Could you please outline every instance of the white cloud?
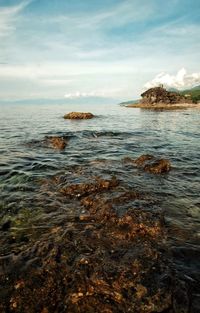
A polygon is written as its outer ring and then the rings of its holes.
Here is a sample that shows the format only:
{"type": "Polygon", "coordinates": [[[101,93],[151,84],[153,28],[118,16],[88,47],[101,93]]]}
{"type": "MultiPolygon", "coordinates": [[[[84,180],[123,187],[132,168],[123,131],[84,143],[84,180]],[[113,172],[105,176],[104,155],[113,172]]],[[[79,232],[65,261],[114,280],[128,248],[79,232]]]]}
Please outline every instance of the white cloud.
{"type": "Polygon", "coordinates": [[[3,6],[5,7],[0,6],[0,38],[6,37],[7,36],[11,34],[15,29],[15,22],[18,15],[31,1],[24,1],[19,4],[14,6],[3,6]]]}
{"type": "MultiPolygon", "coordinates": [[[[168,7],[157,14],[160,7],[155,0],[150,1],[146,0],[140,5],[141,0],[125,0],[106,6],[99,6],[98,10],[87,11],[63,11],[49,14],[48,10],[36,12],[23,12],[23,9],[32,1],[18,0],[19,5],[0,7],[0,37],[7,40],[0,40],[0,57],[2,64],[0,64],[0,98],[11,97],[63,97],[66,93],[66,97],[71,97],[102,96],[100,95],[134,99],[138,96],[145,82],[164,70],[173,71],[186,65],[191,72],[195,72],[199,57],[200,43],[198,39],[200,29],[199,24],[186,25],[183,17],[170,22],[164,18],[162,23],[156,23],[157,18],[169,14],[169,10],[174,11],[173,1],[164,5],[168,7]],[[156,22],[148,27],[148,20],[156,22]],[[124,33],[120,33],[125,25],[124,33]]],[[[164,75],[169,84],[172,75],[161,73],[156,78],[156,85],[164,75]]]]}
{"type": "MultiPolygon", "coordinates": [[[[116,90],[112,89],[107,90],[103,89],[101,90],[90,91],[82,92],[78,91],[65,94],[64,97],[70,99],[80,98],[89,97],[112,97],[114,92],[116,92],[116,90]]],[[[119,91],[118,89],[117,91],[119,91]]]]}
{"type": "Polygon", "coordinates": [[[76,91],[78,92],[64,94],[66,95],[64,97],[69,99],[78,98],[86,97],[101,96],[94,91],[90,92],[82,92],[76,91]]]}
{"type": "Polygon", "coordinates": [[[96,11],[91,14],[91,12],[78,13],[74,13],[60,14],[56,16],[47,17],[40,22],[45,23],[51,22],[56,23],[63,27],[61,28],[69,31],[70,34],[72,30],[78,30],[79,32],[83,30],[88,29],[90,33],[98,28],[106,27],[110,28],[117,24],[117,26],[126,24],[129,22],[133,22],[140,21],[144,20],[155,13],[155,5],[149,1],[145,1],[141,7],[140,0],[124,0],[118,4],[113,5],[96,11]],[[69,29],[69,25],[73,26],[69,29]]]}
{"type": "MultiPolygon", "coordinates": [[[[50,62],[39,64],[32,63],[28,64],[20,64],[16,65],[8,64],[0,64],[0,78],[9,79],[23,79],[52,80],[66,80],[71,79],[77,76],[86,75],[98,75],[96,74],[105,75],[121,75],[124,73],[132,73],[138,63],[143,64],[146,66],[146,64],[142,59],[135,61],[129,59],[119,62],[112,62],[108,63],[100,62],[67,62],[50,62]]],[[[104,81],[106,78],[104,76],[104,81]]]]}
{"type": "Polygon", "coordinates": [[[152,80],[146,83],[144,87],[148,89],[149,88],[155,87],[161,84],[162,84],[166,87],[169,87],[181,89],[189,88],[194,86],[200,84],[200,72],[189,74],[187,72],[183,67],[182,69],[178,71],[176,75],[171,75],[167,73],[163,72],[159,74],[152,80]]]}

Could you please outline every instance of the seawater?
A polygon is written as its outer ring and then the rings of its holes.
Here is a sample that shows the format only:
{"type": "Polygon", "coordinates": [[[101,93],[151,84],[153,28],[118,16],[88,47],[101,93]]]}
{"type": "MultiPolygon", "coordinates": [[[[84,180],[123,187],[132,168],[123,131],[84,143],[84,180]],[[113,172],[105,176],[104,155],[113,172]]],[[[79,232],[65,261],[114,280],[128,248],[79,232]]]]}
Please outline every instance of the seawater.
{"type": "Polygon", "coordinates": [[[63,220],[77,214],[76,209],[71,203],[67,204],[55,197],[54,191],[41,188],[42,182],[58,175],[63,175],[68,183],[78,183],[95,176],[102,177],[109,175],[116,176],[131,188],[148,194],[151,199],[149,209],[163,211],[166,226],[169,232],[168,241],[174,253],[174,262],[180,267],[193,271],[197,270],[196,258],[199,254],[200,232],[200,129],[200,111],[196,110],[168,111],[155,111],[127,108],[115,104],[111,105],[26,105],[0,105],[0,216],[0,226],[10,220],[11,228],[8,236],[0,230],[0,256],[4,256],[20,248],[32,237],[38,237],[52,226],[62,225],[63,220]],[[152,154],[157,157],[169,159],[172,165],[172,169],[168,174],[160,175],[147,174],[137,169],[133,166],[124,167],[122,159],[126,157],[136,158],[143,154],[152,154]],[[38,141],[49,135],[68,136],[69,142],[64,152],[34,144],[34,139],[38,141]],[[96,115],[95,119],[76,121],[63,119],[63,115],[72,111],[91,112],[96,115]]]}

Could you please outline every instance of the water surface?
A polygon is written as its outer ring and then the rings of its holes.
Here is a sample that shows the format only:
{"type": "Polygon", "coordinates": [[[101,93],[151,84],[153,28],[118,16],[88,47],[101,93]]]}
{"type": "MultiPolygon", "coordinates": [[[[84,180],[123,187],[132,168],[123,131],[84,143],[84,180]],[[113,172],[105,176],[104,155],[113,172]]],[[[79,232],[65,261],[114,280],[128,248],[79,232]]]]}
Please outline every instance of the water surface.
{"type": "MultiPolygon", "coordinates": [[[[198,266],[194,260],[199,253],[200,227],[199,221],[200,215],[200,129],[199,125],[200,111],[196,110],[172,111],[155,111],[135,109],[121,107],[115,104],[98,106],[94,105],[77,105],[1,105],[0,110],[1,123],[0,142],[0,226],[9,221],[9,232],[0,231],[0,255],[4,256],[22,249],[26,242],[38,237],[53,226],[62,225],[63,221],[77,214],[80,208],[74,207],[72,203],[67,203],[55,195],[54,189],[48,188],[43,182],[58,175],[62,176],[66,183],[78,183],[94,177],[116,176],[131,189],[137,190],[149,195],[149,206],[151,210],[164,210],[166,224],[169,231],[169,245],[175,249],[175,262],[177,266],[196,271],[198,266]],[[172,164],[172,171],[165,175],[158,175],[148,174],[131,166],[124,166],[122,160],[126,157],[136,158],[143,154],[151,154],[169,159],[172,164]],[[34,140],[41,140],[48,135],[66,135],[69,139],[69,143],[64,151],[59,151],[33,143],[34,140]],[[63,115],[71,111],[91,112],[96,115],[95,119],[78,121],[64,120],[63,115]],[[183,253],[185,249],[189,251],[186,257],[183,253]]],[[[123,211],[129,208],[123,207],[123,211]]]]}

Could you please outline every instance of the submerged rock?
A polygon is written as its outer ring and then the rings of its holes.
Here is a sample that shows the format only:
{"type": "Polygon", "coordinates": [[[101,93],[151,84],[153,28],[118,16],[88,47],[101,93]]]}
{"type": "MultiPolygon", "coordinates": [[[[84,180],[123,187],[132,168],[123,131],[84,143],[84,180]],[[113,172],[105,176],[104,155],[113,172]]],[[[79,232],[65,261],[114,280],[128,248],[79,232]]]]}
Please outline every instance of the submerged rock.
{"type": "Polygon", "coordinates": [[[47,143],[47,145],[51,146],[56,149],[62,150],[65,149],[66,145],[67,145],[68,141],[65,137],[53,136],[49,136],[45,138],[45,139],[47,143]]]}
{"type": "MultiPolygon", "coordinates": [[[[118,200],[115,194],[119,184],[116,179],[100,180],[93,184],[89,181],[85,184],[74,185],[73,190],[83,191],[82,199],[76,198],[76,192],[72,194],[75,201],[84,205],[86,220],[81,214],[78,220],[52,229],[28,248],[17,255],[13,263],[15,274],[9,276],[9,282],[4,275],[2,281],[4,288],[4,296],[0,302],[0,308],[2,312],[30,313],[41,312],[57,313],[64,312],[75,312],[79,313],[92,312],[103,312],[124,313],[129,312],[142,313],[164,312],[172,307],[172,275],[163,243],[165,236],[159,214],[152,213],[131,207],[124,215],[118,215],[114,207],[115,203],[127,201],[140,196],[134,191],[118,194],[118,200]],[[110,195],[109,203],[104,195],[105,191],[110,195]],[[88,191],[91,201],[86,201],[88,191]]],[[[68,188],[67,195],[71,192],[68,188]]]]}
{"type": "Polygon", "coordinates": [[[88,113],[76,112],[73,112],[69,113],[65,115],[64,114],[64,119],[90,119],[94,117],[95,116],[91,113],[87,112],[88,113]]]}
{"type": "Polygon", "coordinates": [[[166,173],[170,171],[171,169],[171,164],[169,160],[164,159],[161,159],[153,161],[148,164],[147,163],[144,167],[144,170],[150,173],[157,174],[166,173]]]}
{"type": "MultiPolygon", "coordinates": [[[[141,208],[134,208],[134,200],[144,198],[139,192],[130,189],[114,177],[109,179],[99,178],[89,178],[83,183],[63,185],[62,191],[58,185],[63,179],[58,180],[56,176],[55,183],[62,204],[71,205],[81,208],[79,216],[73,219],[68,217],[57,225],[52,226],[38,238],[26,243],[24,247],[5,259],[0,258],[0,268],[1,286],[3,291],[0,295],[0,311],[4,313],[8,312],[25,313],[54,313],[67,312],[84,313],[88,312],[103,313],[126,313],[130,312],[139,313],[173,313],[184,312],[189,313],[189,299],[188,288],[180,282],[171,265],[171,257],[165,245],[166,233],[163,222],[162,213],[147,211],[141,208]],[[122,209],[124,203],[128,204],[128,209],[122,212],[117,210],[118,205],[122,209]],[[7,273],[4,268],[10,268],[7,273]]],[[[198,298],[193,307],[198,309],[198,298]]],[[[141,157],[139,164],[143,161],[141,157]]]]}
{"type": "Polygon", "coordinates": [[[144,170],[144,171],[155,174],[160,174],[169,172],[171,169],[171,164],[169,160],[165,159],[157,159],[152,155],[143,155],[141,156],[135,160],[135,162],[138,166],[143,168],[144,170]]]}
{"type": "Polygon", "coordinates": [[[81,198],[81,197],[107,190],[109,190],[114,187],[118,186],[119,184],[118,180],[114,177],[110,180],[98,179],[97,178],[95,182],[90,183],[86,182],[86,183],[75,184],[71,184],[64,187],[60,190],[64,195],[70,197],[74,197],[81,198]]]}
{"type": "Polygon", "coordinates": [[[44,136],[46,137],[42,140],[33,140],[27,144],[29,145],[27,146],[39,147],[52,148],[60,150],[64,150],[67,144],[68,144],[69,138],[66,136],[44,136]]]}

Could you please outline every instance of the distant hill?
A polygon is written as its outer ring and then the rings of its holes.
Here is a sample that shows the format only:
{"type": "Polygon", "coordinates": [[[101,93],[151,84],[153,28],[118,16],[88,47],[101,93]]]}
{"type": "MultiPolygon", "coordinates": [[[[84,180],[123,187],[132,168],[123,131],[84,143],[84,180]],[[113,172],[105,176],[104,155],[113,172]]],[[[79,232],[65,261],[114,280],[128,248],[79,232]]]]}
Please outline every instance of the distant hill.
{"type": "Polygon", "coordinates": [[[123,106],[130,105],[131,104],[135,104],[139,102],[139,100],[128,100],[130,101],[121,102],[120,105],[123,106]]]}
{"type": "Polygon", "coordinates": [[[70,104],[95,104],[93,105],[113,104],[117,102],[117,99],[108,98],[104,97],[82,97],[78,98],[75,98],[71,99],[67,98],[57,99],[32,99],[12,100],[0,100],[0,104],[23,104],[32,105],[30,104],[37,105],[47,105],[51,104],[56,105],[61,104],[65,105],[70,104]]]}
{"type": "Polygon", "coordinates": [[[200,85],[193,87],[192,90],[200,90],[200,85]]]}
{"type": "Polygon", "coordinates": [[[179,90],[175,88],[167,88],[166,87],[167,91],[174,92],[179,92],[179,90]]]}
{"type": "Polygon", "coordinates": [[[200,85],[199,85],[197,86],[196,86],[190,89],[189,89],[179,92],[183,95],[190,95],[193,101],[196,102],[200,101],[200,85]]]}

